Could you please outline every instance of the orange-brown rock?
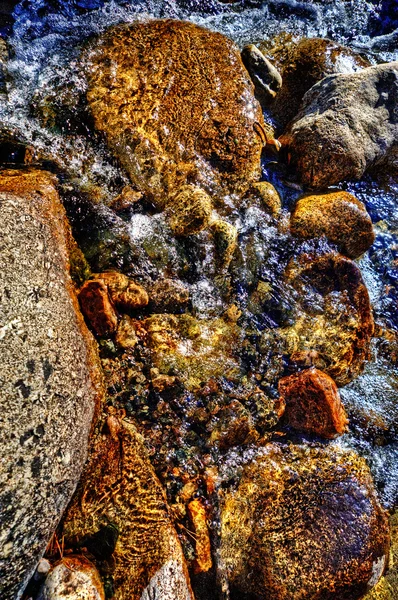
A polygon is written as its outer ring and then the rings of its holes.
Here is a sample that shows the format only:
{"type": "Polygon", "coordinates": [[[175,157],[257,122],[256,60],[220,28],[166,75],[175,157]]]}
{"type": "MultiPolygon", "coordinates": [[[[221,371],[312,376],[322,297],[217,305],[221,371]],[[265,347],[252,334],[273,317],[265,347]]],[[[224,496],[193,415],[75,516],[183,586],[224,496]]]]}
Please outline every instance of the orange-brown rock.
{"type": "Polygon", "coordinates": [[[220,556],[232,598],[254,598],[258,600],[359,600],[378,580],[387,566],[389,550],[389,529],[388,516],[379,503],[369,469],[365,461],[354,452],[340,449],[336,446],[310,447],[303,445],[269,443],[262,449],[260,455],[245,466],[239,484],[223,491],[220,504],[221,536],[220,556]]]}
{"type": "Polygon", "coordinates": [[[146,306],[149,300],[147,292],[140,286],[123,274],[115,271],[108,271],[95,275],[95,278],[103,282],[107,287],[111,299],[114,304],[121,309],[130,310],[134,310],[146,306]]]}
{"type": "Polygon", "coordinates": [[[82,311],[84,315],[97,335],[101,337],[114,333],[117,327],[117,316],[113,305],[110,299],[106,285],[100,280],[89,280],[84,284],[79,293],[79,299],[82,311]]]}
{"type": "Polygon", "coordinates": [[[97,130],[103,132],[110,147],[118,157],[138,190],[153,198],[156,205],[161,208],[170,202],[174,193],[186,183],[197,185],[216,195],[245,188],[260,175],[260,155],[265,138],[262,111],[254,96],[253,85],[241,61],[239,50],[232,41],[218,33],[204,29],[191,23],[174,20],[151,20],[151,21],[113,27],[98,39],[84,54],[88,76],[88,99],[97,130]]]}
{"type": "Polygon", "coordinates": [[[195,552],[194,573],[201,573],[209,571],[212,567],[211,545],[209,531],[207,524],[207,517],[205,508],[201,499],[197,498],[189,503],[187,508],[195,536],[195,552]]]}
{"type": "Polygon", "coordinates": [[[315,434],[326,439],[331,439],[345,432],[348,421],[347,416],[341,401],[336,384],[331,377],[317,369],[311,368],[281,379],[278,385],[279,393],[286,403],[285,418],[288,424],[297,430],[315,434]]]}
{"type": "Polygon", "coordinates": [[[341,190],[315,195],[307,195],[298,200],[291,216],[290,228],[293,235],[305,239],[309,239],[325,235],[327,239],[336,244],[343,254],[351,258],[357,258],[367,250],[374,243],[374,233],[371,219],[363,203],[350,193],[341,190]]]}
{"type": "Polygon", "coordinates": [[[153,313],[178,313],[183,311],[187,306],[189,299],[189,289],[179,281],[170,279],[163,279],[156,282],[150,290],[149,310],[153,313]]]}
{"type": "Polygon", "coordinates": [[[370,358],[370,343],[374,330],[374,320],[368,292],[356,263],[334,252],[318,256],[304,253],[291,261],[286,272],[287,278],[298,293],[297,315],[294,324],[281,330],[286,345],[285,352],[291,356],[293,361],[304,366],[309,359],[311,364],[330,375],[339,386],[346,384],[361,373],[365,363],[370,358]]]}
{"type": "Polygon", "coordinates": [[[138,338],[136,332],[134,321],[129,315],[123,315],[118,326],[116,336],[116,343],[121,347],[125,349],[131,349],[135,347],[138,342],[138,338]]]}
{"type": "Polygon", "coordinates": [[[177,534],[174,528],[164,493],[150,463],[142,439],[133,425],[122,419],[112,410],[104,422],[100,420],[93,440],[91,453],[76,494],[68,509],[63,526],[66,546],[82,545],[90,551],[97,566],[113,580],[115,600],[146,600],[157,597],[167,600],[194,600],[186,565],[177,534]],[[111,543],[99,545],[99,541],[107,535],[111,543]]]}

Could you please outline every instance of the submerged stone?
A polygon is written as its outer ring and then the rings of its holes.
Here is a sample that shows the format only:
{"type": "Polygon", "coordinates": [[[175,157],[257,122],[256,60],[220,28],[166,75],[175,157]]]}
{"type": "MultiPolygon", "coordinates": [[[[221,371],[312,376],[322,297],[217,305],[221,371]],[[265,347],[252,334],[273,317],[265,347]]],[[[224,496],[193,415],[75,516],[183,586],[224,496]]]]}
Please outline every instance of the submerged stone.
{"type": "Polygon", "coordinates": [[[68,247],[71,234],[64,210],[56,191],[56,178],[51,174],[34,170],[20,171],[3,171],[0,175],[1,251],[0,290],[0,338],[1,358],[0,369],[1,389],[0,456],[2,467],[0,474],[0,597],[5,600],[19,599],[75,490],[87,456],[88,440],[95,409],[102,394],[102,380],[96,344],[84,322],[69,271],[68,247]]]}
{"type": "Polygon", "coordinates": [[[341,190],[315,195],[307,195],[298,200],[291,217],[290,227],[292,234],[305,239],[309,239],[325,235],[327,239],[336,244],[341,252],[351,258],[357,258],[367,250],[373,244],[375,237],[371,219],[363,203],[349,193],[341,190]]]}
{"type": "Polygon", "coordinates": [[[66,556],[58,564],[53,567],[49,574],[39,595],[39,600],[105,600],[105,595],[102,583],[98,572],[94,565],[83,556],[66,556]]]}
{"type": "Polygon", "coordinates": [[[369,586],[375,584],[387,565],[389,546],[389,528],[387,515],[378,502],[369,470],[364,460],[355,453],[330,446],[319,448],[269,443],[259,456],[245,467],[237,488],[225,491],[221,503],[221,542],[220,557],[228,578],[231,600],[246,597],[261,600],[327,600],[356,600],[363,597],[369,586]]]}
{"type": "Polygon", "coordinates": [[[244,188],[260,176],[260,156],[264,140],[262,112],[253,92],[253,85],[242,63],[238,48],[228,38],[190,23],[174,20],[151,20],[151,21],[113,27],[104,34],[84,53],[83,60],[87,63],[88,83],[88,99],[97,130],[104,132],[109,146],[119,159],[137,188],[152,198],[158,207],[163,208],[168,202],[168,198],[188,183],[200,186],[212,194],[219,195],[244,188]]]}

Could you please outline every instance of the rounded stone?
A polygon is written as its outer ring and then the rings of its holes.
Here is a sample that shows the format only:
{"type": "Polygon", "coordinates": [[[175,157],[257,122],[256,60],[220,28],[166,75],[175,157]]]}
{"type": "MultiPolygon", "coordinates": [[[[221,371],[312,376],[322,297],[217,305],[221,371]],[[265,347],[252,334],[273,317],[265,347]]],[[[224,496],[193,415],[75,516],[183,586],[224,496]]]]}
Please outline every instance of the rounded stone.
{"type": "Polygon", "coordinates": [[[363,203],[350,193],[341,190],[315,195],[307,195],[298,200],[291,216],[290,228],[293,235],[305,239],[309,239],[325,235],[328,240],[336,244],[341,252],[351,258],[357,258],[367,250],[373,243],[375,238],[371,219],[363,203]]]}
{"type": "Polygon", "coordinates": [[[208,226],[210,220],[212,209],[212,204],[209,195],[203,190],[195,186],[187,185],[182,187],[167,209],[169,225],[176,236],[186,236],[197,233],[208,226]]]}
{"type": "Polygon", "coordinates": [[[259,457],[245,467],[237,488],[225,491],[221,504],[221,542],[220,557],[229,581],[231,598],[255,598],[259,600],[327,600],[355,600],[362,598],[371,585],[375,584],[387,565],[389,546],[389,526],[387,514],[379,504],[368,467],[356,453],[331,446],[321,448],[270,443],[266,445],[259,457]]]}
{"type": "Polygon", "coordinates": [[[105,595],[101,580],[98,571],[92,563],[82,556],[69,556],[63,558],[50,572],[45,582],[38,600],[105,600],[105,595]]]}

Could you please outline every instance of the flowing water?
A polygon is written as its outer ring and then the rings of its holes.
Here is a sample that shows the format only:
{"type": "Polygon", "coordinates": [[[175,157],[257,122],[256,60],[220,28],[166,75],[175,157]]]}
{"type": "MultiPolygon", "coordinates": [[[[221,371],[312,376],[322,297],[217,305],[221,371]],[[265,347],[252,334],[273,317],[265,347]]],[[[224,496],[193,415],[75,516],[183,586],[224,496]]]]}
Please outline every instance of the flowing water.
{"type": "MultiPolygon", "coordinates": [[[[96,196],[106,207],[129,180],[111,156],[102,139],[92,131],[84,103],[86,82],[79,59],[82,46],[89,39],[114,24],[156,17],[186,19],[229,36],[240,46],[261,41],[282,31],[299,36],[328,37],[364,53],[373,63],[397,60],[398,16],[393,2],[326,0],[321,1],[271,0],[264,2],[253,0],[224,4],[215,0],[77,0],[66,2],[59,0],[31,0],[17,5],[14,12],[15,24],[8,41],[10,52],[7,80],[0,95],[0,127],[9,132],[9,142],[1,145],[3,163],[17,165],[24,147],[28,145],[32,164],[38,163],[57,172],[66,204],[84,213],[86,205],[80,198],[96,196]],[[63,106],[62,122],[56,117],[60,101],[63,106]]],[[[367,176],[360,183],[348,183],[343,186],[365,203],[375,225],[376,242],[358,263],[370,293],[378,329],[389,333],[375,339],[372,348],[372,359],[358,378],[340,390],[351,421],[350,431],[335,443],[354,448],[367,458],[384,504],[391,509],[398,501],[398,367],[398,183],[387,180],[377,181],[367,176]]],[[[238,209],[231,202],[228,219],[238,230],[242,257],[232,270],[232,281],[240,305],[245,307],[245,332],[257,345],[279,327],[287,327],[297,315],[293,288],[285,287],[281,277],[290,259],[303,250],[325,252],[330,249],[326,242],[300,244],[255,206],[238,209]],[[254,308],[250,291],[259,279],[270,287],[265,311],[254,308]]],[[[192,249],[172,237],[163,215],[138,209],[124,222],[135,245],[145,249],[145,256],[137,250],[137,276],[144,270],[148,280],[155,279],[158,273],[166,270],[170,276],[180,276],[189,262],[189,274],[185,279],[190,288],[193,315],[202,320],[217,319],[226,308],[222,288],[215,283],[214,247],[207,233],[202,231],[192,249]]],[[[283,167],[272,159],[262,165],[264,178],[274,183],[281,195],[285,214],[302,191],[287,181],[283,167]]],[[[226,478],[257,451],[251,447],[226,453],[222,459],[226,478]]],[[[269,395],[276,394],[275,384],[284,359],[281,351],[269,379],[269,395]]],[[[274,357],[260,352],[256,368],[265,374],[271,371],[274,357]]],[[[140,404],[139,400],[130,409],[140,419],[140,404]]],[[[189,355],[192,349],[185,345],[180,354],[189,355]]],[[[104,218],[112,219],[109,209],[104,208],[104,218]]]]}

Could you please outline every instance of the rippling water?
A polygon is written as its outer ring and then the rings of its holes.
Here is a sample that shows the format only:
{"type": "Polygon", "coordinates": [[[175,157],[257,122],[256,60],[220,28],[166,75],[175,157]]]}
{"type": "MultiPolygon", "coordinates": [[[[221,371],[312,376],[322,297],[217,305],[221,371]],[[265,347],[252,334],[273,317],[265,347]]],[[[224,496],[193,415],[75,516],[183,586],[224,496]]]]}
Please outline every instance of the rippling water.
{"type": "MultiPolygon", "coordinates": [[[[84,98],[86,83],[79,60],[82,45],[92,36],[117,23],[153,17],[187,19],[231,37],[240,45],[256,42],[283,31],[297,35],[330,37],[366,54],[373,63],[398,59],[397,37],[398,14],[393,2],[326,0],[322,1],[272,0],[265,2],[253,0],[224,4],[215,0],[79,0],[64,2],[53,0],[34,0],[18,4],[14,12],[14,29],[8,40],[11,54],[6,94],[0,95],[0,125],[10,132],[10,137],[33,147],[33,160],[59,173],[64,195],[70,197],[95,190],[106,205],[128,181],[103,144],[81,117],[84,111],[79,99],[84,98]],[[43,109],[43,105],[56,105],[60,89],[67,106],[70,91],[69,112],[61,124],[43,109]]],[[[397,388],[398,376],[393,340],[377,339],[373,345],[373,360],[358,379],[340,391],[350,414],[351,430],[339,443],[353,447],[368,458],[384,503],[391,508],[398,500],[397,388]]],[[[367,176],[363,181],[343,186],[365,203],[375,225],[377,236],[372,249],[358,262],[369,290],[378,325],[393,334],[398,328],[398,183],[389,181],[378,182],[367,176]]],[[[291,238],[278,232],[274,224],[252,209],[229,217],[238,229],[242,246],[253,246],[262,262],[262,279],[276,282],[289,257],[297,248],[291,238]]],[[[212,281],[212,249],[204,232],[198,243],[201,260],[190,286],[194,313],[201,318],[216,316],[225,308],[219,292],[212,281]]],[[[178,271],[181,249],[168,235],[167,226],[162,216],[136,213],[128,224],[131,236],[139,243],[163,243],[162,259],[178,271]]],[[[248,327],[259,332],[279,326],[283,307],[289,304],[288,292],[278,289],[267,313],[261,316],[253,315],[248,327]]],[[[300,193],[289,185],[280,166],[264,162],[264,176],[278,187],[286,211],[300,193]]],[[[240,287],[238,293],[243,304],[251,273],[247,262],[242,263],[235,275],[240,287]]],[[[9,151],[3,147],[7,162],[19,162],[15,143],[9,151]]],[[[231,454],[228,464],[238,459],[231,454]]]]}

